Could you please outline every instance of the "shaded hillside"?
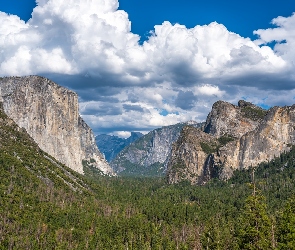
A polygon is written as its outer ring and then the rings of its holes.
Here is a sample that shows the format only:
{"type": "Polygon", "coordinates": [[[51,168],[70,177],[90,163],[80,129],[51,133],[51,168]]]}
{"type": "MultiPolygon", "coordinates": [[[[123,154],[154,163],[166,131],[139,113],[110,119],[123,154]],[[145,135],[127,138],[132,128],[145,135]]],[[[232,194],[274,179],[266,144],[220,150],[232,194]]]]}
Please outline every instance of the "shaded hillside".
{"type": "Polygon", "coordinates": [[[131,132],[131,136],[127,138],[121,138],[117,136],[112,136],[104,134],[98,135],[95,137],[96,143],[100,151],[100,152],[104,154],[105,158],[108,162],[112,161],[117,155],[120,151],[122,151],[125,147],[129,145],[136,140],[143,136],[143,134],[139,132],[131,132]]]}
{"type": "MultiPolygon", "coordinates": [[[[68,213],[75,218],[75,209],[68,210],[70,202],[74,206],[81,202],[81,197],[89,195],[91,191],[82,176],[60,163],[39,148],[32,138],[28,135],[24,129],[20,128],[9,118],[5,115],[1,106],[0,113],[0,226],[0,249],[41,249],[50,248],[60,245],[55,238],[55,233],[59,231],[60,236],[68,234],[76,234],[75,230],[71,232],[70,225],[72,222],[68,221],[68,216],[64,213],[68,213]]],[[[63,245],[67,248],[70,248],[70,243],[63,245]]]]}

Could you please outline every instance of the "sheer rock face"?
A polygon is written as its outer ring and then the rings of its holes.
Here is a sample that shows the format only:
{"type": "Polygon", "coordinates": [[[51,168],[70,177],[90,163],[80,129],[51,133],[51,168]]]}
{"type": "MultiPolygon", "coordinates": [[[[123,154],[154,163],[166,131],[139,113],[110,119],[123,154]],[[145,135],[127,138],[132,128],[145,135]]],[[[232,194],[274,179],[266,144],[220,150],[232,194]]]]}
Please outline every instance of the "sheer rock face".
{"type": "Polygon", "coordinates": [[[135,165],[135,169],[142,167],[146,169],[150,167],[154,164],[159,164],[162,172],[165,172],[167,167],[167,163],[170,157],[171,149],[172,145],[178,138],[182,129],[186,124],[190,124],[193,126],[200,127],[204,125],[202,122],[202,124],[191,121],[186,123],[181,123],[156,129],[152,131],[138,139],[122,150],[110,164],[116,173],[119,173],[123,171],[127,171],[131,164],[135,165]]]}
{"type": "MultiPolygon", "coordinates": [[[[257,128],[225,146],[219,150],[221,155],[224,157],[224,168],[239,169],[247,168],[251,166],[255,166],[262,162],[271,160],[275,157],[279,156],[282,152],[290,150],[290,146],[295,144],[295,105],[291,106],[283,107],[274,107],[270,109],[264,119],[257,128]]],[[[222,178],[226,178],[230,177],[225,174],[222,178]]]]}
{"type": "Polygon", "coordinates": [[[211,178],[212,173],[212,169],[209,163],[211,159],[208,155],[208,153],[204,152],[203,148],[201,144],[212,145],[217,145],[217,140],[214,136],[205,133],[199,129],[189,126],[183,128],[177,141],[173,144],[172,151],[168,164],[167,173],[167,178],[169,183],[177,183],[184,180],[188,180],[194,184],[201,184],[207,180],[211,178]]]}
{"type": "Polygon", "coordinates": [[[82,160],[87,160],[94,159],[96,167],[107,174],[112,174],[112,170],[103,157],[97,148],[92,131],[79,115],[78,104],[78,98],[76,93],[60,86],[45,78],[37,76],[30,76],[26,77],[9,77],[0,79],[0,97],[5,113],[17,123],[20,127],[25,128],[29,135],[34,139],[41,149],[56,158],[56,159],[79,173],[83,173],[82,160]]]}
{"type": "Polygon", "coordinates": [[[130,144],[138,139],[143,136],[143,134],[139,132],[131,132],[131,136],[125,139],[126,138],[120,138],[117,136],[112,136],[104,134],[99,135],[95,137],[96,143],[100,151],[100,152],[104,154],[107,161],[109,162],[113,160],[118,154],[121,151],[130,144]]]}
{"type": "Polygon", "coordinates": [[[256,166],[262,162],[271,160],[285,151],[289,151],[291,146],[295,144],[295,105],[287,107],[274,107],[267,111],[261,109],[252,104],[242,101],[236,106],[225,102],[219,101],[213,105],[212,110],[208,116],[205,127],[204,132],[191,128],[181,132],[181,137],[175,143],[171,152],[172,157],[168,165],[167,176],[169,183],[176,183],[182,180],[188,180],[194,184],[201,184],[214,177],[222,179],[226,179],[230,178],[234,170],[248,168],[252,166],[256,166]],[[211,152],[206,151],[200,144],[211,145],[211,152]],[[222,140],[226,137],[231,140],[222,140]]]}
{"type": "Polygon", "coordinates": [[[219,102],[214,103],[212,109],[207,118],[204,131],[217,137],[225,135],[230,135],[234,137],[239,138],[246,133],[255,129],[261,121],[261,117],[258,116],[257,113],[261,112],[263,116],[263,110],[260,108],[250,103],[244,101],[240,101],[238,106],[222,101],[217,101],[219,102]]]}
{"type": "Polygon", "coordinates": [[[164,164],[170,152],[172,143],[177,139],[180,133],[181,129],[183,125],[178,124],[176,125],[169,126],[154,130],[145,135],[134,142],[120,152],[117,156],[111,163],[111,165],[116,172],[119,173],[128,168],[128,164],[126,165],[129,161],[130,163],[145,167],[148,167],[156,163],[164,164]]]}

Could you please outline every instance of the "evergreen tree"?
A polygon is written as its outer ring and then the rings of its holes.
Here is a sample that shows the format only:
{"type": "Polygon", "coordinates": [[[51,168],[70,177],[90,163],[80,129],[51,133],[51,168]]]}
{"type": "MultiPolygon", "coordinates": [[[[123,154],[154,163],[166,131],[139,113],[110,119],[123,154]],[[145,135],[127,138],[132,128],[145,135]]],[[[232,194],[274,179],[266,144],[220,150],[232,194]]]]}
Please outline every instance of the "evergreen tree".
{"type": "Polygon", "coordinates": [[[286,250],[295,249],[295,199],[290,199],[287,203],[281,215],[278,220],[277,231],[278,250],[279,249],[286,250]]]}
{"type": "Polygon", "coordinates": [[[255,250],[259,250],[272,249],[274,244],[272,235],[273,229],[271,221],[267,213],[266,208],[266,203],[265,198],[256,188],[254,174],[255,169],[253,167],[252,172],[252,184],[253,192],[246,200],[245,206],[240,219],[239,224],[238,237],[238,241],[239,249],[255,250]]]}
{"type": "Polygon", "coordinates": [[[268,249],[272,249],[272,226],[271,221],[266,211],[266,205],[264,196],[260,194],[255,193],[250,196],[246,200],[245,207],[239,222],[238,241],[239,249],[243,249],[256,250],[260,249],[263,250],[268,249]]]}
{"type": "Polygon", "coordinates": [[[232,224],[219,215],[212,219],[209,219],[204,229],[201,239],[202,245],[204,250],[210,249],[211,250],[221,250],[232,249],[233,239],[232,228],[232,224]]]}

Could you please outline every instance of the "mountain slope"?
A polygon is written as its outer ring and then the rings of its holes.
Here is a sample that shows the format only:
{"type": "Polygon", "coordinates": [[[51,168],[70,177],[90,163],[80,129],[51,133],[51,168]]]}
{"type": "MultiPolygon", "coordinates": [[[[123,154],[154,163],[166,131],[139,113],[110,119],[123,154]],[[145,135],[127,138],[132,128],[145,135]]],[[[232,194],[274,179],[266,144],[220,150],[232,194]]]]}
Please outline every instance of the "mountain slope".
{"type": "Polygon", "coordinates": [[[235,169],[242,170],[271,160],[284,152],[288,152],[295,143],[295,134],[294,130],[295,122],[295,105],[283,107],[274,107],[266,111],[250,103],[240,100],[238,106],[236,106],[226,102],[218,101],[213,105],[212,110],[208,115],[204,131],[202,132],[193,128],[187,129],[188,133],[183,132],[179,140],[173,145],[172,156],[168,164],[167,178],[170,183],[176,183],[183,180],[188,180],[195,184],[201,184],[215,177],[222,179],[227,179],[231,177],[235,169]],[[210,139],[200,141],[200,136],[206,133],[214,137],[215,143],[210,139]],[[180,153],[185,149],[185,153],[180,153]]]}
{"type": "MultiPolygon", "coordinates": [[[[39,180],[38,182],[51,186],[60,185],[67,189],[82,192],[87,191],[88,187],[82,180],[77,173],[74,172],[40,149],[36,142],[31,138],[23,128],[18,127],[12,119],[8,118],[1,106],[0,111],[0,130],[1,166],[15,174],[19,169],[27,175],[32,175],[35,180],[39,180]]],[[[9,178],[4,178],[5,182],[9,182],[9,178]]],[[[5,171],[0,173],[5,173],[5,171]]]]}
{"type": "MultiPolygon", "coordinates": [[[[236,171],[232,179],[227,182],[215,181],[203,186],[195,186],[184,183],[177,185],[166,185],[163,179],[157,178],[117,178],[99,175],[90,179],[86,178],[88,171],[98,171],[97,168],[84,168],[85,176],[79,174],[61,164],[41,150],[31,137],[24,130],[20,128],[0,110],[0,249],[133,249],[137,250],[154,249],[208,249],[208,236],[213,235],[209,239],[213,250],[217,246],[221,249],[234,249],[235,244],[239,239],[240,216],[243,211],[245,200],[251,193],[251,189],[247,188],[250,181],[249,175],[250,171],[236,171]]],[[[275,225],[279,225],[281,212],[285,202],[294,193],[295,183],[295,148],[291,152],[283,154],[269,163],[259,166],[256,172],[257,186],[267,199],[268,214],[272,215],[275,225]]],[[[280,243],[280,235],[286,236],[285,230],[282,235],[276,226],[272,229],[274,244],[280,243]]],[[[288,228],[294,229],[294,212],[292,221],[288,220],[288,228]]]]}
{"type": "Polygon", "coordinates": [[[211,112],[208,115],[205,125],[204,132],[215,136],[220,137],[225,135],[229,135],[233,137],[238,138],[250,131],[254,130],[260,123],[266,112],[266,111],[257,106],[256,106],[251,103],[241,100],[238,102],[238,106],[222,101],[218,101],[213,104],[211,112]]]}
{"type": "Polygon", "coordinates": [[[205,124],[193,122],[189,122],[187,123],[181,123],[174,125],[163,127],[152,131],[140,138],[121,151],[117,156],[110,164],[116,173],[123,175],[148,176],[158,175],[163,175],[166,168],[166,164],[171,150],[172,144],[179,136],[180,132],[185,125],[190,124],[199,128],[205,124]]]}
{"type": "Polygon", "coordinates": [[[290,151],[291,146],[295,144],[295,105],[292,106],[278,107],[271,108],[260,124],[254,130],[247,133],[238,139],[230,143],[225,147],[220,149],[220,154],[225,156],[223,161],[225,168],[242,169],[257,165],[262,162],[271,160],[275,157],[279,156],[281,153],[290,151]]]}
{"type": "Polygon", "coordinates": [[[91,159],[95,160],[96,167],[105,173],[112,174],[112,170],[97,148],[92,131],[79,115],[78,104],[78,97],[76,93],[60,86],[53,82],[45,78],[37,76],[28,76],[26,77],[10,77],[0,78],[0,100],[3,104],[5,113],[21,127],[26,129],[29,134],[44,151],[51,155],[64,164],[78,172],[83,173],[82,161],[91,159]]]}
{"type": "MultiPolygon", "coordinates": [[[[85,195],[91,192],[88,185],[80,175],[60,163],[39,148],[33,139],[28,135],[24,129],[20,128],[6,115],[1,106],[0,111],[0,249],[44,249],[54,247],[57,243],[54,236],[56,223],[50,222],[50,218],[62,221],[64,217],[60,216],[70,200],[73,205],[85,195]]],[[[62,226],[66,232],[68,221],[62,226]]]]}
{"type": "Polygon", "coordinates": [[[112,136],[104,134],[99,135],[95,137],[96,143],[100,151],[100,152],[104,154],[105,158],[108,162],[112,161],[117,155],[120,151],[122,151],[125,147],[129,145],[136,140],[143,136],[144,135],[138,132],[131,132],[131,136],[125,139],[126,138],[121,138],[117,136],[112,136]]]}

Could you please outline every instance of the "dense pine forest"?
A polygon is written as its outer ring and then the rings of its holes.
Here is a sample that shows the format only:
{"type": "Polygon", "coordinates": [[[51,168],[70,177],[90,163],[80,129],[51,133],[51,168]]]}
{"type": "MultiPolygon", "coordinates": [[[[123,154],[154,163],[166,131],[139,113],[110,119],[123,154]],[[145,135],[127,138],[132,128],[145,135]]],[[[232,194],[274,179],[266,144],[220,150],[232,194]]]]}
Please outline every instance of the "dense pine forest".
{"type": "Polygon", "coordinates": [[[185,182],[175,185],[167,185],[165,178],[108,177],[103,176],[91,167],[91,162],[84,162],[85,177],[80,175],[63,166],[44,153],[24,131],[18,127],[1,112],[0,121],[0,249],[148,249],[295,249],[295,148],[270,162],[264,163],[245,171],[237,171],[231,179],[226,181],[213,180],[203,186],[193,186],[185,182]]]}

